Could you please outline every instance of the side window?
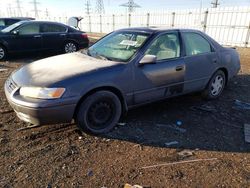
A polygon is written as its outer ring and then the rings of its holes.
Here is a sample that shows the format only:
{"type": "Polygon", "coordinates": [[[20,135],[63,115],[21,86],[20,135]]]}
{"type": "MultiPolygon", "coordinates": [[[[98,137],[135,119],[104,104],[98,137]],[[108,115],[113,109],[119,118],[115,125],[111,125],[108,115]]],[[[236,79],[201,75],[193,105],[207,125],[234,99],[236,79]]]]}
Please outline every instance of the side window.
{"type": "Polygon", "coordinates": [[[6,25],[10,26],[11,25],[15,23],[19,22],[19,20],[11,19],[7,20],[6,21],[6,25]]]}
{"type": "Polygon", "coordinates": [[[28,24],[24,26],[19,29],[19,33],[20,35],[33,34],[38,34],[39,32],[39,27],[40,29],[39,24],[28,24]]]}
{"type": "Polygon", "coordinates": [[[167,33],[169,34],[164,34],[155,39],[148,49],[145,54],[151,55],[155,55],[157,58],[157,60],[161,60],[175,58],[180,57],[180,44],[179,40],[178,33],[167,33]]]}
{"type": "Polygon", "coordinates": [[[47,33],[62,32],[66,32],[66,27],[60,26],[62,25],[50,24],[43,24],[41,27],[41,32],[43,33],[47,33]]]}
{"type": "Polygon", "coordinates": [[[188,56],[211,52],[211,47],[208,41],[200,35],[195,33],[184,33],[182,34],[185,44],[186,55],[188,55],[188,56]]]}
{"type": "Polygon", "coordinates": [[[0,26],[5,26],[5,21],[2,19],[0,19],[0,26]]]}

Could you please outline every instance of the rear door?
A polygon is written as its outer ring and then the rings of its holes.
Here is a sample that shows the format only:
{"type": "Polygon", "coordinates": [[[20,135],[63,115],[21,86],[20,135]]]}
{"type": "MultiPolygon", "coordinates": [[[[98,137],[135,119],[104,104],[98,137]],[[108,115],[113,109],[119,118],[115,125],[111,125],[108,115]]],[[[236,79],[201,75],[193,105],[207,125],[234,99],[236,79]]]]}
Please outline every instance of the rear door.
{"type": "Polygon", "coordinates": [[[64,26],[59,24],[51,23],[43,23],[41,26],[41,31],[43,40],[42,41],[42,46],[44,50],[57,50],[62,49],[64,43],[67,37],[67,27],[64,26]]]}
{"type": "Polygon", "coordinates": [[[41,50],[42,44],[42,37],[40,33],[40,24],[38,23],[32,22],[34,23],[26,23],[22,25],[13,31],[10,39],[9,42],[10,49],[12,49],[12,51],[34,51],[41,50]],[[18,34],[12,34],[16,32],[18,34]]]}
{"type": "Polygon", "coordinates": [[[170,32],[164,33],[154,39],[145,52],[144,55],[154,55],[157,57],[157,61],[152,64],[146,64],[140,65],[135,68],[135,81],[134,100],[135,104],[138,104],[155,100],[157,100],[171,96],[177,95],[183,92],[183,88],[185,69],[184,61],[181,55],[181,46],[179,34],[177,31],[170,32]]]}
{"type": "Polygon", "coordinates": [[[197,32],[192,32],[186,31],[188,32],[182,32],[182,36],[185,47],[185,57],[184,59],[186,68],[185,79],[185,92],[189,92],[203,90],[206,85],[214,72],[215,72],[219,59],[217,54],[215,50],[208,40],[201,34],[197,32]]]}

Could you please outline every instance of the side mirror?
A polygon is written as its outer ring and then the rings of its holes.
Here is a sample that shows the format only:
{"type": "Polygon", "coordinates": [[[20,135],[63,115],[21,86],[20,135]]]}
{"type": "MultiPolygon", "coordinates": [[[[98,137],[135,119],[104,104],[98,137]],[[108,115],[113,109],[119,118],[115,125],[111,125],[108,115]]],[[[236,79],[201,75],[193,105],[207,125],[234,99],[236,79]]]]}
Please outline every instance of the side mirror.
{"type": "Polygon", "coordinates": [[[15,35],[19,35],[19,30],[14,30],[12,33],[15,35]]]}
{"type": "Polygon", "coordinates": [[[156,62],[157,58],[155,55],[146,55],[140,60],[139,64],[143,65],[144,64],[152,64],[156,62]]]}

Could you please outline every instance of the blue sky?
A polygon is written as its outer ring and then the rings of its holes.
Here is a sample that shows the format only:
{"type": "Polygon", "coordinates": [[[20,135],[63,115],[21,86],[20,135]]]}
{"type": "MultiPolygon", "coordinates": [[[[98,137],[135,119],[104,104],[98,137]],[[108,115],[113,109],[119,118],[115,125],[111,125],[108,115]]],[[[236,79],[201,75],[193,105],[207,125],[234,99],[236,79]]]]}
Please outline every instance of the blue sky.
{"type": "MultiPolygon", "coordinates": [[[[133,0],[142,7],[138,10],[145,11],[155,10],[174,9],[184,9],[199,8],[202,1],[203,7],[207,8],[211,7],[211,0],[153,0],[133,0]]],[[[86,0],[36,0],[40,2],[38,9],[42,10],[40,14],[44,14],[46,7],[50,14],[54,14],[62,16],[63,15],[83,15],[85,12],[85,6],[86,0]]],[[[106,13],[125,13],[125,8],[118,6],[128,0],[103,0],[105,7],[106,13]]],[[[219,0],[220,6],[250,6],[250,0],[219,0]]],[[[0,0],[0,10],[1,14],[7,15],[7,8],[9,4],[12,6],[12,10],[14,11],[16,7],[15,0],[0,0]]],[[[34,14],[30,11],[33,9],[31,2],[33,0],[21,0],[21,5],[23,9],[24,14],[27,14],[31,16],[34,14]]],[[[92,11],[93,13],[95,10],[96,0],[90,0],[92,11]]]]}

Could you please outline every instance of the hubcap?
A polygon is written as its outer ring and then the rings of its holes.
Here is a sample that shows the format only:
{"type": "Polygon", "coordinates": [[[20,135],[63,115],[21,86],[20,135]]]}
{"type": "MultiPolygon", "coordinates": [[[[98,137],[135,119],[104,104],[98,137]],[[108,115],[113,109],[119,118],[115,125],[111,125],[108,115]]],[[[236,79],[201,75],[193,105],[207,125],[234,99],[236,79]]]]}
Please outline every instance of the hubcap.
{"type": "Polygon", "coordinates": [[[65,52],[67,53],[71,53],[76,52],[77,49],[75,44],[73,43],[67,43],[65,46],[65,52]]]}
{"type": "Polygon", "coordinates": [[[222,76],[221,75],[217,75],[211,85],[211,94],[214,96],[218,95],[218,93],[219,95],[222,89],[224,84],[224,80],[222,76]]]}
{"type": "Polygon", "coordinates": [[[0,49],[0,59],[1,59],[5,56],[5,52],[3,48],[1,46],[0,49]]]}
{"type": "Polygon", "coordinates": [[[114,116],[114,107],[110,101],[100,101],[95,103],[90,107],[90,108],[87,115],[88,122],[91,127],[95,129],[102,129],[108,126],[112,120],[114,116]]]}

